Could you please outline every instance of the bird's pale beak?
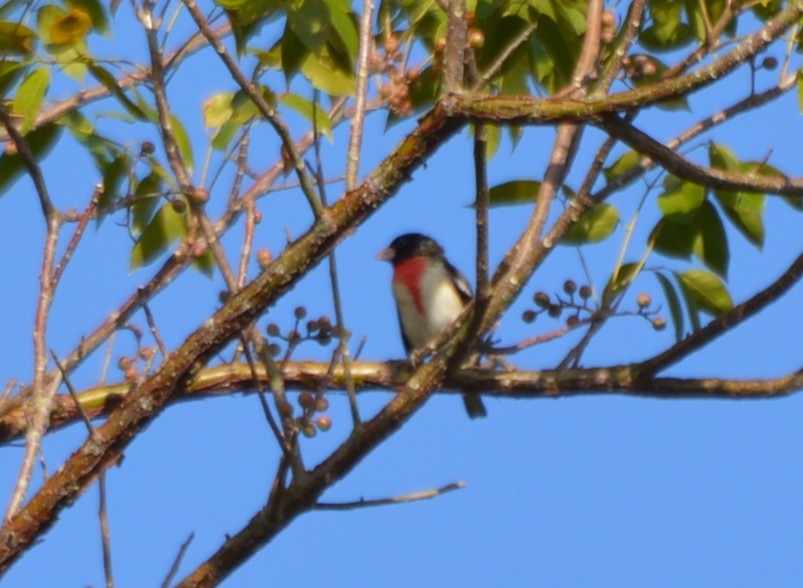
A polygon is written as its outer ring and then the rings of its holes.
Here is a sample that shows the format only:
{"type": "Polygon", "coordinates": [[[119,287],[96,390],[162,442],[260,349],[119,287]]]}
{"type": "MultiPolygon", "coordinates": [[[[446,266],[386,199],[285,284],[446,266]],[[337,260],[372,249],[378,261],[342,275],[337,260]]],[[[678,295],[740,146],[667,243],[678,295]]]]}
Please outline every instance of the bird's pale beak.
{"type": "Polygon", "coordinates": [[[385,248],[378,253],[376,259],[383,261],[391,261],[395,255],[395,251],[391,248],[385,248]]]}

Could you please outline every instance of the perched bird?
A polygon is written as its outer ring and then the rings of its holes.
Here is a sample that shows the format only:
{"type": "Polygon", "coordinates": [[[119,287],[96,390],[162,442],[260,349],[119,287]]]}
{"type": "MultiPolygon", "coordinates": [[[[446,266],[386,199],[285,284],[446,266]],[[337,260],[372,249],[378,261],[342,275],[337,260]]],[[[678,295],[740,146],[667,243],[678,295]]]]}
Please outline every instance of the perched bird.
{"type": "MultiPolygon", "coordinates": [[[[379,253],[378,259],[390,262],[393,267],[392,288],[396,304],[404,347],[408,355],[418,348],[432,341],[449,328],[473,297],[470,285],[464,276],[446,260],[443,249],[435,240],[417,233],[408,233],[400,236],[393,240],[390,245],[379,253]]],[[[472,418],[484,417],[487,413],[481,398],[474,394],[463,393],[463,399],[468,415],[472,418]]]]}

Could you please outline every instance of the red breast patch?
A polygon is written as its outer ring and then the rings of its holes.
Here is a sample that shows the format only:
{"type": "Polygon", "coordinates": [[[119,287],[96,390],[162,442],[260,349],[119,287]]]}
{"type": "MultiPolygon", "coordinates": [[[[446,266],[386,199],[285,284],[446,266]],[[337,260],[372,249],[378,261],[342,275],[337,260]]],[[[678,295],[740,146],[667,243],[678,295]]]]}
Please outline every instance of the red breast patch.
{"type": "Polygon", "coordinates": [[[417,309],[422,315],[426,314],[423,304],[421,285],[422,279],[427,266],[428,260],[424,257],[413,257],[395,264],[393,280],[396,285],[400,284],[407,288],[412,298],[417,309]]]}

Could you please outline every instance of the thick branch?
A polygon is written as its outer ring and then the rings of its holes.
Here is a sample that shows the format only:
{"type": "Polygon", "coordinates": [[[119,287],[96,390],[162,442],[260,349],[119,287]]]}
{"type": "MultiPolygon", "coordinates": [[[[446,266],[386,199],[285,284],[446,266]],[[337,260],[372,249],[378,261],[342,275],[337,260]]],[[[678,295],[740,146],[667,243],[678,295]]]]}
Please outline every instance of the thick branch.
{"type": "MultiPolygon", "coordinates": [[[[502,371],[480,368],[466,368],[447,375],[439,385],[438,394],[460,394],[467,390],[476,390],[489,397],[506,398],[526,398],[559,397],[603,393],[643,396],[659,399],[672,398],[715,398],[720,399],[771,398],[789,395],[803,390],[803,373],[797,372],[777,378],[753,379],[650,377],[651,363],[647,361],[640,364],[602,368],[583,368],[535,371],[502,371]]],[[[187,387],[179,389],[167,404],[241,393],[254,393],[269,384],[269,377],[262,366],[257,366],[256,381],[248,364],[235,364],[206,369],[198,373],[187,387]]],[[[361,361],[351,364],[355,388],[360,394],[385,393],[402,388],[412,373],[407,361],[376,362],[361,361]]],[[[286,364],[282,375],[286,389],[300,391],[318,387],[324,383],[332,393],[346,391],[346,377],[342,364],[331,370],[331,363],[298,361],[286,364]]],[[[100,418],[110,414],[122,401],[131,386],[128,382],[89,389],[76,395],[90,418],[100,418]]],[[[16,402],[8,406],[0,418],[0,443],[7,443],[24,436],[26,424],[23,407],[16,402]]],[[[55,396],[48,432],[80,422],[80,417],[70,394],[55,396]]]]}
{"type": "Polygon", "coordinates": [[[690,161],[675,151],[649,136],[627,122],[614,115],[602,116],[597,125],[612,136],[622,141],[640,153],[651,158],[671,173],[681,178],[710,188],[787,195],[803,195],[803,180],[782,177],[732,172],[721,169],[705,168],[690,161]]]}
{"type": "Polygon", "coordinates": [[[205,361],[238,335],[269,306],[285,293],[308,271],[333,249],[337,242],[366,219],[396,192],[418,166],[461,127],[461,123],[447,117],[443,109],[436,107],[401,144],[365,181],[359,188],[347,194],[331,207],[310,230],[287,248],[284,253],[247,287],[235,295],[177,349],[155,374],[149,378],[116,409],[105,424],[98,428],[98,440],[90,440],[75,452],[58,472],[49,478],[27,506],[0,530],[0,573],[4,572],[31,542],[54,523],[58,512],[73,501],[104,468],[118,459],[122,451],[138,432],[156,416],[176,391],[184,387],[205,361]]]}

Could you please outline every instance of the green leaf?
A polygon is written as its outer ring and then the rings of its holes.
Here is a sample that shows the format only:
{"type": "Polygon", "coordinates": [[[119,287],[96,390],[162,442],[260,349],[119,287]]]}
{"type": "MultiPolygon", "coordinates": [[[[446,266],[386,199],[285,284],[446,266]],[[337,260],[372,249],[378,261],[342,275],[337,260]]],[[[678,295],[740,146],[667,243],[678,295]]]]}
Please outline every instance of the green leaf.
{"type": "Polygon", "coordinates": [[[652,242],[655,250],[660,253],[668,256],[685,259],[689,259],[692,254],[696,237],[696,231],[690,229],[688,225],[680,224],[672,222],[669,218],[663,218],[656,225],[651,232],[648,240],[652,242]]]}
{"type": "MultiPolygon", "coordinates": [[[[759,193],[739,192],[717,189],[713,193],[725,212],[727,217],[746,238],[759,249],[763,246],[765,233],[762,215],[764,211],[766,196],[759,193]]],[[[742,163],[734,156],[732,152],[722,145],[712,144],[709,147],[709,156],[712,167],[729,171],[752,174],[769,175],[782,174],[770,166],[761,171],[765,164],[747,163],[742,163]]]]}
{"type": "Polygon", "coordinates": [[[356,61],[359,48],[359,31],[357,22],[353,12],[350,9],[350,4],[347,0],[338,2],[330,2],[331,17],[332,17],[331,23],[332,27],[329,40],[332,45],[337,46],[340,51],[349,57],[349,62],[353,65],[356,61]]]}
{"type": "Polygon", "coordinates": [[[684,318],[679,296],[672,282],[665,276],[659,272],[656,272],[655,275],[662,288],[670,313],[675,330],[675,337],[678,342],[683,339],[685,332],[684,318]]]}
{"type": "Polygon", "coordinates": [[[696,235],[694,240],[693,249],[695,255],[708,267],[721,276],[726,277],[729,263],[729,248],[724,226],[717,210],[711,203],[706,201],[701,208],[699,213],[695,220],[696,235]]]}
{"type": "Polygon", "coordinates": [[[603,292],[602,301],[603,299],[603,306],[608,306],[613,302],[617,295],[624,291],[635,279],[639,274],[643,266],[639,263],[627,263],[620,266],[614,274],[609,279],[603,292]]]}
{"type": "Polygon", "coordinates": [[[604,174],[608,182],[611,182],[627,173],[634,168],[638,166],[642,156],[637,151],[630,151],[620,157],[610,166],[604,170],[604,174]]]}
{"type": "Polygon", "coordinates": [[[204,124],[207,128],[219,128],[231,118],[232,114],[232,101],[234,97],[234,92],[223,92],[212,96],[204,102],[202,108],[203,112],[204,124]]]}
{"type": "Polygon", "coordinates": [[[304,0],[296,4],[288,13],[288,23],[300,41],[313,53],[317,53],[322,50],[329,37],[329,30],[331,19],[331,14],[327,3],[323,0],[304,0]]]}
{"type": "MultiPolygon", "coordinates": [[[[40,162],[54,145],[61,132],[61,126],[51,123],[30,131],[25,138],[35,159],[40,162]]],[[[6,151],[0,157],[0,196],[6,193],[9,187],[27,170],[19,154],[6,151]]]]}
{"type": "Polygon", "coordinates": [[[504,206],[526,204],[533,204],[540,190],[541,182],[533,180],[515,180],[492,187],[489,191],[490,206],[504,206]]]}
{"type": "MultiPolygon", "coordinates": [[[[0,96],[9,96],[10,90],[27,70],[27,64],[22,62],[8,60],[4,61],[0,60],[0,96]]],[[[2,52],[1,47],[0,52],[2,52]]]]}
{"type": "Polygon", "coordinates": [[[314,87],[332,96],[348,96],[353,95],[356,89],[356,80],[352,72],[346,72],[338,68],[327,47],[318,54],[307,53],[301,65],[301,71],[314,87]]]}
{"type": "Polygon", "coordinates": [[[131,209],[131,222],[132,232],[136,235],[141,234],[151,219],[155,209],[163,192],[163,184],[162,179],[158,173],[154,171],[142,179],[138,184],[134,193],[136,200],[131,209]]]}
{"type": "Polygon", "coordinates": [[[580,218],[566,233],[560,244],[567,245],[577,245],[602,241],[612,234],[619,222],[619,216],[618,209],[614,206],[606,203],[602,203],[585,212],[580,218]]]}
{"type": "Polygon", "coordinates": [[[213,277],[216,264],[214,257],[210,250],[206,250],[200,257],[196,257],[192,262],[192,266],[203,274],[210,278],[213,277]]]}
{"type": "Polygon", "coordinates": [[[5,57],[9,54],[13,54],[25,56],[29,56],[34,52],[37,35],[34,31],[24,25],[13,22],[0,22],[0,51],[5,57]]]}
{"type": "Polygon", "coordinates": [[[799,110],[803,115],[803,77],[798,77],[797,84],[797,96],[798,100],[799,110]]]}
{"type": "Polygon", "coordinates": [[[327,112],[322,108],[320,104],[316,106],[310,101],[297,94],[289,93],[278,96],[279,102],[295,111],[311,122],[314,122],[318,132],[326,136],[329,141],[333,143],[332,124],[327,112]]]}
{"type": "Polygon", "coordinates": [[[723,282],[715,275],[705,270],[691,270],[677,276],[681,284],[691,294],[701,310],[710,314],[717,316],[733,308],[733,301],[723,282]]]}
{"type": "Polygon", "coordinates": [[[188,135],[183,125],[178,117],[172,114],[170,116],[171,125],[174,136],[183,160],[189,172],[192,172],[194,165],[192,146],[188,135]]]}
{"type": "Polygon", "coordinates": [[[764,194],[759,194],[740,192],[731,192],[723,190],[715,190],[715,197],[724,210],[727,217],[733,224],[752,244],[761,250],[765,237],[765,232],[762,214],[766,198],[764,194]]]}
{"type": "Polygon", "coordinates": [[[291,79],[301,68],[307,57],[310,56],[310,52],[297,36],[288,24],[285,28],[284,34],[279,44],[281,51],[281,60],[282,70],[287,80],[291,79]]]}
{"type": "Polygon", "coordinates": [[[658,196],[658,204],[660,209],[664,216],[685,216],[696,212],[705,200],[705,189],[701,186],[693,183],[680,180],[674,176],[668,176],[664,183],[664,193],[658,196]]]}
{"type": "Polygon", "coordinates": [[[147,116],[139,106],[130,99],[112,74],[104,68],[95,62],[90,60],[86,65],[90,74],[108,90],[112,93],[126,110],[130,114],[136,119],[142,121],[148,120],[147,116]]]}
{"type": "Polygon", "coordinates": [[[725,146],[714,143],[709,143],[709,158],[711,166],[717,169],[722,169],[736,172],[741,170],[741,164],[731,151],[725,146]]]}
{"type": "Polygon", "coordinates": [[[145,228],[133,248],[130,261],[131,268],[136,269],[150,263],[163,253],[174,242],[186,236],[186,223],[184,218],[180,213],[176,212],[172,204],[168,202],[161,207],[149,224],[145,228]]]}
{"type": "Polygon", "coordinates": [[[51,79],[50,69],[47,67],[41,67],[32,71],[21,84],[15,97],[13,109],[15,113],[23,116],[23,121],[20,131],[24,136],[33,126],[44,102],[51,79]]]}
{"type": "Polygon", "coordinates": [[[100,166],[103,177],[103,191],[98,202],[98,206],[101,210],[108,206],[121,196],[120,189],[123,181],[127,176],[131,166],[130,158],[124,153],[118,152],[112,160],[106,162],[100,166]]]}
{"type": "Polygon", "coordinates": [[[234,120],[229,120],[215,132],[211,144],[215,150],[226,152],[230,143],[240,130],[243,128],[242,123],[234,120]]]}

